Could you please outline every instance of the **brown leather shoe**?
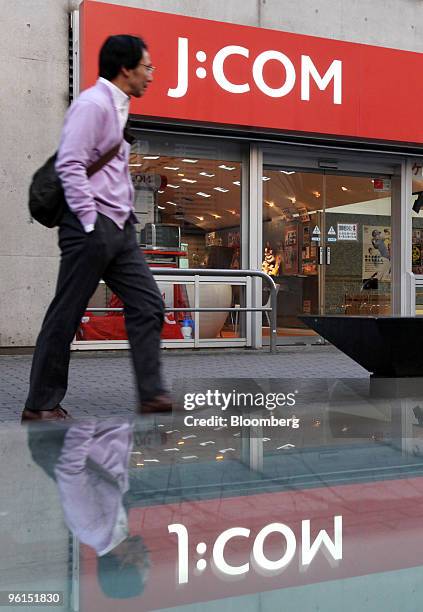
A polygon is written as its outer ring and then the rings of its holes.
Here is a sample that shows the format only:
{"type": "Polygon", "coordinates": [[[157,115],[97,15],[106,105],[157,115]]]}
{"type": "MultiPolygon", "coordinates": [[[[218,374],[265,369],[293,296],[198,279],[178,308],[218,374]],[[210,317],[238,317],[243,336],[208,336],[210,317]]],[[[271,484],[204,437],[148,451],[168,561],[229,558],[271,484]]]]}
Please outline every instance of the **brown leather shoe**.
{"type": "Polygon", "coordinates": [[[21,423],[37,421],[56,421],[60,420],[71,419],[70,415],[62,406],[58,405],[53,409],[51,410],[33,411],[24,409],[21,417],[21,423]]]}
{"type": "Polygon", "coordinates": [[[172,402],[169,396],[165,394],[162,394],[150,400],[143,401],[141,405],[138,409],[138,413],[142,415],[148,414],[161,413],[167,413],[171,412],[173,407],[172,402]]]}

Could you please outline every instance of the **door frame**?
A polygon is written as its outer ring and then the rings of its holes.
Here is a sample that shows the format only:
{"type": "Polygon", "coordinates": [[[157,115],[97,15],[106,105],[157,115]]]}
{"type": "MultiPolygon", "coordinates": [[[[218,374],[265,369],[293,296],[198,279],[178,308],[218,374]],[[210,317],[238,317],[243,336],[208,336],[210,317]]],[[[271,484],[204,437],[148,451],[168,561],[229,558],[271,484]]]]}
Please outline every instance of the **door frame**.
{"type": "MultiPolygon", "coordinates": [[[[391,199],[392,254],[393,264],[392,268],[391,291],[392,314],[411,314],[409,291],[411,266],[411,244],[410,215],[406,205],[411,195],[411,172],[412,160],[395,154],[384,154],[361,150],[357,151],[324,147],[314,147],[264,144],[252,146],[255,150],[256,162],[254,169],[250,166],[250,180],[253,180],[255,189],[250,191],[250,204],[256,195],[258,201],[250,210],[250,214],[255,216],[259,235],[254,242],[254,258],[258,270],[261,266],[261,255],[263,251],[263,190],[256,187],[263,184],[261,178],[264,174],[264,169],[272,166],[325,174],[352,175],[373,175],[390,177],[392,182],[391,199]]],[[[290,345],[323,344],[324,340],[319,336],[293,336],[278,338],[278,345],[290,345]]],[[[320,288],[324,279],[319,278],[319,305],[323,304],[324,296],[320,293],[325,290],[320,288]]],[[[262,336],[261,322],[256,321],[255,338],[262,336]]],[[[262,337],[262,345],[268,344],[268,339],[262,337]]]]}

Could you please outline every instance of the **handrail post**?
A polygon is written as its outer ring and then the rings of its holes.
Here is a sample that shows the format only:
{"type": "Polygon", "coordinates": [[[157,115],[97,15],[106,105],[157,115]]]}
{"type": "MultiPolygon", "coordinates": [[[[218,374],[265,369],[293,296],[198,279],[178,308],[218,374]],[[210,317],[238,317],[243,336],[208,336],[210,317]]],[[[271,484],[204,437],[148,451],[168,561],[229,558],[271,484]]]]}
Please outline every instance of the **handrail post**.
{"type": "Polygon", "coordinates": [[[271,306],[270,329],[270,352],[274,355],[277,351],[277,291],[275,285],[270,285],[271,297],[271,306]]]}

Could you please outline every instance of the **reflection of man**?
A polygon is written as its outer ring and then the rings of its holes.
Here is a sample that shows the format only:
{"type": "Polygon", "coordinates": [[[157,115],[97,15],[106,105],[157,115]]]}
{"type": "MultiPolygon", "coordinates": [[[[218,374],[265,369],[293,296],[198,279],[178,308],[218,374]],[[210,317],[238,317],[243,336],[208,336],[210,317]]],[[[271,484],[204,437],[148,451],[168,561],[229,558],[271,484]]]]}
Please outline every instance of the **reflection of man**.
{"type": "Polygon", "coordinates": [[[123,504],[124,494],[129,490],[128,475],[129,461],[133,440],[132,425],[120,419],[109,419],[105,420],[87,419],[66,428],[53,424],[36,430],[35,425],[29,428],[29,445],[34,459],[57,483],[66,523],[71,532],[83,543],[93,548],[97,555],[97,575],[100,586],[107,597],[118,598],[136,597],[143,592],[149,565],[149,555],[141,537],[129,535],[127,512],[123,504]]]}

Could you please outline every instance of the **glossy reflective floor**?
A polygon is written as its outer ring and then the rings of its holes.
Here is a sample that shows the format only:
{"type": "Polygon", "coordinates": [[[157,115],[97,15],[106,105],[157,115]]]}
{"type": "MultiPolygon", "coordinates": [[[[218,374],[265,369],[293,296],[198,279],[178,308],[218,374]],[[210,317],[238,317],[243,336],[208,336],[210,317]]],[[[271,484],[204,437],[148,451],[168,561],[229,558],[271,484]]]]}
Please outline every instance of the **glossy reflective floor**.
{"type": "MultiPolygon", "coordinates": [[[[294,394],[295,403],[273,409],[229,406],[225,412],[202,407],[176,412],[173,416],[140,418],[79,419],[66,426],[2,426],[1,439],[1,602],[5,602],[6,593],[21,593],[20,608],[28,610],[133,611],[164,610],[241,611],[417,611],[423,608],[423,384],[420,379],[371,381],[367,379],[274,379],[247,381],[196,381],[191,393],[228,388],[274,399],[274,393],[294,394]],[[38,592],[60,593],[64,603],[47,606],[42,603],[22,605],[22,599],[38,592]],[[205,419],[209,424],[192,426],[186,416],[205,419]],[[232,415],[253,420],[233,425],[232,415]],[[227,426],[212,419],[220,416],[228,419],[227,426]],[[278,423],[268,423],[271,415],[278,423]]],[[[187,387],[183,385],[174,395],[186,397],[187,387]]]]}

